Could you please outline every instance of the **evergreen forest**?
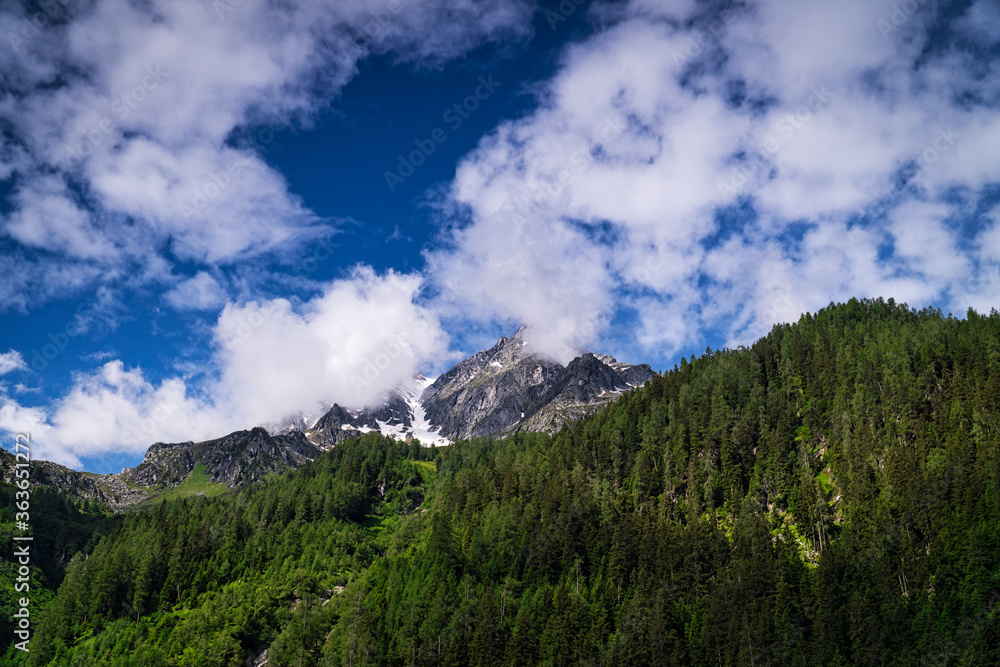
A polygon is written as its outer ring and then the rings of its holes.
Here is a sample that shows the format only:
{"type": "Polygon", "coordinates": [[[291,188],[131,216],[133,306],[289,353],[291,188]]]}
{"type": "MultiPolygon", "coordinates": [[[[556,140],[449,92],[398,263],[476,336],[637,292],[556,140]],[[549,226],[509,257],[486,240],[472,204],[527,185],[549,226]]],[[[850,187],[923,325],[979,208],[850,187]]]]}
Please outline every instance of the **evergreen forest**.
{"type": "MultiPolygon", "coordinates": [[[[553,434],[525,433],[429,448],[372,434],[345,442],[290,473],[217,496],[170,500],[115,516],[42,490],[35,493],[36,569],[29,654],[14,649],[10,626],[2,627],[6,665],[125,666],[244,666],[267,649],[268,667],[319,665],[623,665],[1000,665],[1000,313],[967,313],[962,319],[879,299],[837,304],[773,330],[750,346],[690,357],[602,410],[553,434]]],[[[13,487],[3,487],[0,529],[5,531],[1,603],[12,609],[13,487]]]]}

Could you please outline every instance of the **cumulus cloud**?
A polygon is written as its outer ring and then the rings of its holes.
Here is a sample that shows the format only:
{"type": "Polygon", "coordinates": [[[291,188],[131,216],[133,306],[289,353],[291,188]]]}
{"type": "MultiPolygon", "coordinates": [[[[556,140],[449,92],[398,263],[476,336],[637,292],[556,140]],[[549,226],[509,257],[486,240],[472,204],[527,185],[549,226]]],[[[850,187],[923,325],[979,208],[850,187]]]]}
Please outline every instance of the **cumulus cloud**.
{"type": "MultiPolygon", "coordinates": [[[[421,365],[445,355],[448,341],[434,313],[416,303],[423,281],[417,274],[375,274],[370,268],[358,267],[350,277],[330,283],[324,293],[296,308],[286,299],[225,305],[213,329],[214,346],[207,381],[175,376],[156,383],[140,368],[129,368],[120,360],[109,361],[92,372],[76,374],[70,392],[48,407],[27,407],[6,396],[0,405],[0,431],[32,433],[35,456],[77,467],[83,458],[118,452],[141,454],[151,443],[208,439],[255,425],[269,424],[302,412],[316,415],[325,402],[357,408],[382,399],[392,386],[411,379],[421,365]]],[[[16,350],[0,356],[0,372],[24,367],[24,361],[16,350]]]]}
{"type": "Polygon", "coordinates": [[[226,297],[225,291],[209,273],[201,271],[194,276],[179,283],[163,296],[171,306],[179,310],[208,310],[220,307],[225,303],[226,297]]]}
{"type": "Polygon", "coordinates": [[[141,454],[153,441],[183,441],[215,433],[216,418],[207,406],[187,396],[185,384],[181,379],[169,379],[156,386],[147,379],[140,368],[127,369],[122,362],[116,360],[105,364],[95,372],[78,374],[70,391],[51,408],[25,407],[8,397],[0,408],[0,430],[31,433],[34,457],[74,467],[81,466],[80,457],[95,456],[110,452],[141,454]]]}
{"type": "Polygon", "coordinates": [[[307,126],[357,72],[357,62],[373,52],[432,67],[484,43],[527,35],[533,6],[525,0],[496,4],[477,1],[395,0],[385,3],[245,0],[238,2],[100,0],[88,3],[5,3],[0,13],[0,31],[9,43],[0,54],[0,117],[6,128],[0,141],[0,178],[13,181],[12,211],[0,217],[0,230],[23,248],[48,251],[40,258],[11,257],[22,279],[0,291],[0,307],[27,306],[29,290],[36,298],[64,294],[67,284],[58,267],[72,264],[74,279],[86,283],[167,260],[212,265],[239,262],[265,253],[284,252],[330,231],[288,188],[284,178],[261,159],[262,149],[279,133],[294,125],[307,126]]]}
{"type": "Polygon", "coordinates": [[[583,232],[556,219],[546,219],[544,231],[511,213],[502,212],[458,233],[456,240],[458,249],[444,257],[437,255],[430,257],[431,268],[443,289],[440,306],[443,312],[449,312],[449,306],[462,306],[450,313],[483,320],[512,318],[531,325],[524,334],[526,342],[538,353],[564,363],[578,355],[580,349],[600,328],[599,313],[607,308],[608,290],[607,277],[603,271],[594,271],[593,266],[603,266],[608,250],[590,245],[583,232]],[[545,293],[539,291],[539,284],[545,285],[545,293]]]}
{"type": "MultiPolygon", "coordinates": [[[[203,376],[180,376],[155,382],[144,369],[116,360],[75,376],[70,391],[46,407],[26,407],[5,396],[0,413],[0,429],[33,431],[40,456],[77,466],[82,458],[116,450],[138,453],[155,440],[203,438],[278,419],[328,401],[360,406],[412,374],[417,365],[444,351],[445,339],[434,314],[414,304],[421,277],[360,269],[302,305],[282,300],[257,301],[239,285],[229,285],[246,300],[230,304],[217,276],[270,253],[282,257],[331,232],[329,221],[319,219],[261,156],[275,136],[292,128],[307,128],[357,73],[359,61],[373,54],[420,67],[436,67],[486,43],[528,37],[535,4],[529,0],[495,3],[479,0],[295,1],[243,0],[239,2],[97,0],[85,3],[8,1],[0,7],[0,32],[9,42],[0,52],[0,178],[10,182],[9,210],[0,215],[0,232],[9,242],[0,264],[9,279],[0,284],[0,308],[32,309],[39,302],[121,287],[168,287],[163,300],[175,310],[222,310],[213,330],[216,347],[203,376]],[[179,265],[195,274],[178,282],[179,265]]],[[[24,362],[15,350],[0,358],[1,369],[19,369],[24,362]]]]}
{"type": "MultiPolygon", "coordinates": [[[[841,3],[760,1],[686,6],[687,14],[646,2],[597,9],[603,28],[589,40],[567,47],[556,75],[544,85],[537,111],[496,128],[460,164],[448,195],[451,227],[444,244],[429,255],[429,270],[452,309],[518,319],[543,331],[546,350],[578,349],[617,332],[592,326],[635,312],[639,342],[662,359],[700,339],[706,330],[721,331],[730,345],[749,342],[780,321],[795,321],[802,312],[855,296],[886,296],[915,304],[985,305],[998,294],[994,267],[967,237],[986,222],[966,219],[980,201],[989,201],[1000,169],[998,136],[997,57],[988,49],[998,38],[993,4],[979,1],[955,16],[929,5],[913,5],[901,16],[885,5],[857,0],[841,3]],[[566,329],[547,325],[564,319],[575,323],[566,329]]],[[[983,249],[995,243],[991,232],[977,237],[983,249]]]]}
{"type": "Polygon", "coordinates": [[[362,266],[349,278],[331,283],[323,294],[296,309],[285,299],[226,306],[214,330],[221,376],[212,394],[217,402],[246,423],[268,423],[300,411],[313,412],[325,401],[360,407],[384,397],[384,393],[396,383],[410,380],[420,364],[444,354],[448,341],[434,313],[415,303],[422,281],[419,275],[390,273],[381,276],[362,266]]]}
{"type": "Polygon", "coordinates": [[[15,350],[0,354],[0,376],[5,375],[16,370],[26,370],[27,366],[20,352],[15,350]]]}
{"type": "MultiPolygon", "coordinates": [[[[11,280],[0,286],[0,303],[24,307],[31,289],[44,296],[65,292],[158,258],[150,274],[172,287],[165,300],[176,308],[220,308],[207,382],[176,378],[157,383],[118,362],[77,378],[72,391],[48,410],[7,401],[0,411],[0,427],[34,423],[68,462],[115,447],[108,429],[141,433],[136,449],[155,439],[209,437],[330,402],[362,405],[446,350],[440,323],[524,322],[534,350],[563,362],[590,345],[637,340],[654,359],[667,360],[713,331],[731,345],[748,343],[776,324],[848,297],[890,297],[913,304],[989,310],[1000,298],[1000,237],[995,206],[1000,160],[1000,34],[995,1],[981,0],[946,11],[936,4],[798,1],[594,3],[594,35],[566,46],[552,79],[538,84],[538,108],[493,129],[460,163],[440,203],[444,225],[440,243],[427,250],[424,275],[356,271],[304,304],[280,299],[227,302],[212,267],[301,244],[327,230],[257,150],[268,135],[308,121],[356,72],[357,60],[372,52],[433,66],[487,41],[524,35],[530,28],[529,4],[412,0],[374,8],[362,2],[239,3],[155,2],[102,1],[65,7],[66,16],[0,55],[0,78],[15,93],[0,100],[0,115],[13,128],[0,142],[0,176],[14,176],[13,209],[0,223],[19,251],[0,260],[11,280]],[[195,277],[179,283],[171,276],[175,259],[195,266],[195,277]],[[171,406],[186,425],[157,419],[171,406]],[[419,298],[424,287],[437,297],[428,305],[419,298]]],[[[7,5],[0,11],[0,27],[17,30],[25,12],[7,5]]]]}

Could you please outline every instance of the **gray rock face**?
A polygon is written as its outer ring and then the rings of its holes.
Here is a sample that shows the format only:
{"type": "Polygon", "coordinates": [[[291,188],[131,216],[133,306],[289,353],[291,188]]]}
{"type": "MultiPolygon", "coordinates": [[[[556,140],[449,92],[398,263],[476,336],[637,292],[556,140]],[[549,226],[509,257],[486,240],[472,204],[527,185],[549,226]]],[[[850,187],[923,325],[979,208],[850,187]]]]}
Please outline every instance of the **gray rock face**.
{"type": "Polygon", "coordinates": [[[586,412],[615,398],[618,393],[646,382],[655,375],[648,365],[635,366],[618,362],[610,356],[587,353],[575,359],[566,367],[528,353],[522,337],[523,327],[509,339],[502,337],[494,347],[480,352],[455,366],[426,389],[420,399],[429,421],[440,428],[441,434],[453,438],[468,438],[519,430],[557,430],[565,421],[583,416],[586,412]]]}
{"type": "Polygon", "coordinates": [[[316,422],[314,426],[306,431],[307,439],[324,450],[346,439],[359,436],[370,430],[382,432],[380,424],[407,429],[413,425],[413,416],[411,408],[399,388],[390,392],[381,405],[355,410],[349,410],[336,404],[316,422]]]}
{"type": "Polygon", "coordinates": [[[641,385],[653,378],[655,374],[648,364],[634,366],[618,362],[608,355],[587,353],[571,361],[542,398],[541,405],[535,412],[527,416],[516,428],[531,431],[557,431],[565,422],[576,420],[618,398],[622,392],[641,385]]]}
{"type": "MultiPolygon", "coordinates": [[[[97,500],[118,511],[134,506],[184,481],[198,464],[203,464],[211,481],[223,484],[230,488],[251,484],[270,474],[279,474],[302,465],[322,451],[312,443],[299,431],[273,436],[260,427],[247,431],[239,431],[218,439],[203,442],[159,443],[150,446],[142,463],[134,468],[126,468],[122,472],[102,475],[77,471],[46,461],[32,462],[31,484],[47,486],[85,500],[97,500]]],[[[3,465],[0,478],[8,482],[13,480],[14,465],[3,465]]],[[[0,449],[0,463],[12,462],[14,457],[0,449]]]]}
{"type": "MultiPolygon", "coordinates": [[[[416,434],[421,438],[469,438],[518,431],[554,431],[617,398],[623,391],[640,386],[655,376],[649,365],[629,365],[606,355],[586,353],[564,366],[529,353],[523,338],[523,326],[510,338],[503,337],[492,347],[464,360],[428,385],[426,378],[416,377],[412,385],[396,387],[379,405],[351,410],[335,404],[310,428],[296,428],[301,415],[267,430],[259,427],[203,442],[159,443],[150,446],[141,465],[118,474],[102,475],[81,473],[46,461],[33,463],[32,480],[87,499],[93,498],[121,511],[183,482],[200,463],[211,480],[233,489],[300,466],[343,440],[374,430],[401,438],[416,434]]],[[[4,465],[0,476],[6,481],[13,473],[14,465],[4,465]]],[[[0,450],[5,458],[14,458],[0,450]]]]}
{"type": "MultiPolygon", "coordinates": [[[[412,426],[413,415],[406,400],[398,389],[389,393],[384,403],[375,409],[367,409],[361,412],[367,420],[370,413],[370,421],[376,421],[386,423],[390,425],[408,427],[412,426]]],[[[375,427],[379,427],[376,422],[375,427]]]]}
{"type": "Polygon", "coordinates": [[[184,480],[199,463],[204,465],[211,481],[224,484],[228,487],[242,486],[258,481],[267,475],[298,467],[319,454],[321,450],[305,438],[304,434],[298,431],[272,436],[259,426],[249,431],[239,431],[218,439],[197,443],[190,442],[173,444],[157,443],[150,447],[143,462],[138,466],[121,474],[135,484],[150,487],[174,486],[184,480]]]}
{"type": "MultiPolygon", "coordinates": [[[[635,366],[618,362],[611,356],[586,353],[564,366],[530,353],[523,338],[523,326],[511,338],[503,337],[491,348],[479,352],[451,368],[423,390],[418,402],[430,429],[449,439],[477,437],[519,430],[557,430],[565,421],[580,418],[589,411],[612,400],[623,391],[643,384],[655,375],[648,365],[635,366]]],[[[323,449],[370,430],[392,433],[405,433],[415,422],[414,403],[407,402],[404,388],[397,388],[378,406],[354,410],[335,405],[306,433],[310,441],[323,449]]]]}
{"type": "MultiPolygon", "coordinates": [[[[133,488],[118,474],[101,475],[85,472],[79,472],[52,462],[41,460],[31,462],[30,483],[34,486],[45,486],[70,495],[80,500],[96,500],[115,510],[121,510],[139,503],[150,497],[149,491],[133,488]]],[[[5,450],[0,449],[0,481],[11,484],[15,482],[15,457],[5,450]]]]}
{"type": "Polygon", "coordinates": [[[134,468],[123,471],[122,476],[129,481],[142,486],[152,487],[157,486],[171,486],[180,482],[189,475],[195,466],[193,451],[195,445],[192,441],[184,443],[155,443],[148,448],[143,462],[134,468]]]}
{"type": "Polygon", "coordinates": [[[420,401],[431,424],[439,426],[442,435],[452,438],[471,438],[503,431],[537,409],[541,399],[563,370],[559,364],[528,354],[522,337],[523,327],[510,338],[502,337],[492,348],[480,352],[460,363],[441,376],[423,392],[420,401]]]}
{"type": "Polygon", "coordinates": [[[358,421],[349,411],[334,403],[332,408],[307,432],[309,440],[322,449],[327,449],[349,438],[362,436],[363,432],[358,426],[367,426],[358,421]]]}

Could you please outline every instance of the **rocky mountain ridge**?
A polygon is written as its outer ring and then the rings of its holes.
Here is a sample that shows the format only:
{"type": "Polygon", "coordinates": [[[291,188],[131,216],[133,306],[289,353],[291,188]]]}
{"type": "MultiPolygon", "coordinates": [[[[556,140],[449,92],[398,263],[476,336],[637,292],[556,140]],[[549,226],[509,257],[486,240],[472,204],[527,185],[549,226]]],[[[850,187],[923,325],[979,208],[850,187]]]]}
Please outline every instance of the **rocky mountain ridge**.
{"type": "Polygon", "coordinates": [[[185,480],[199,463],[205,465],[209,481],[224,484],[228,487],[243,486],[259,481],[269,474],[296,468],[320,454],[320,448],[307,440],[302,432],[296,431],[286,434],[271,435],[260,426],[247,431],[237,431],[221,438],[197,443],[156,443],[149,448],[142,463],[134,468],[127,468],[118,474],[129,483],[149,488],[174,486],[185,480]]]}
{"type": "Polygon", "coordinates": [[[587,412],[613,400],[622,392],[641,385],[655,376],[649,365],[631,365],[618,362],[610,356],[585,353],[565,366],[532,353],[523,336],[524,326],[510,338],[502,337],[493,348],[482,351],[460,363],[438,378],[425,390],[420,400],[430,422],[439,427],[442,435],[451,438],[469,438],[520,430],[557,430],[566,421],[580,418],[587,412]]]}
{"type": "MultiPolygon", "coordinates": [[[[623,392],[643,384],[655,376],[649,365],[631,365],[602,354],[584,353],[565,366],[532,353],[523,336],[523,327],[509,338],[501,337],[493,347],[474,354],[432,381],[419,375],[412,382],[394,387],[378,405],[352,409],[334,404],[309,428],[302,414],[269,429],[257,427],[203,442],[154,443],[138,466],[107,475],[79,472],[45,461],[34,463],[33,481],[122,510],[162,494],[192,478],[197,466],[203,466],[206,482],[231,488],[244,486],[297,467],[344,440],[373,432],[402,439],[415,439],[424,445],[446,445],[453,440],[522,431],[552,431],[616,399],[623,392]]],[[[14,467],[4,466],[4,476],[14,467]]]]}
{"type": "MultiPolygon", "coordinates": [[[[114,510],[123,510],[152,499],[189,479],[197,465],[203,465],[208,482],[231,488],[248,485],[270,475],[293,469],[316,457],[322,451],[300,432],[272,435],[262,428],[257,427],[248,431],[238,431],[217,439],[195,443],[155,443],[149,447],[143,461],[135,468],[124,468],[121,473],[99,474],[78,471],[47,461],[33,461],[30,478],[32,486],[46,486],[74,496],[81,500],[96,500],[114,510]]],[[[0,449],[0,481],[11,484],[14,480],[13,455],[0,449]]]]}

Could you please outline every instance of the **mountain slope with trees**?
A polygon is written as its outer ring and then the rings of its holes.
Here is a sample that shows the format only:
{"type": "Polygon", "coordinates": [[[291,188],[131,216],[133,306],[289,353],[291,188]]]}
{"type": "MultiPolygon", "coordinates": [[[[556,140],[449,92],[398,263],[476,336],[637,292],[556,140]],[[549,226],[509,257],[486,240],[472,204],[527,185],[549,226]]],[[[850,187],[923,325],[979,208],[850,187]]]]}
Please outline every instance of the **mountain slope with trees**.
{"type": "Polygon", "coordinates": [[[771,664],[998,664],[1000,651],[1000,313],[959,319],[880,300],[850,301],[780,326],[748,348],[713,352],[686,361],[588,419],[565,427],[558,434],[518,433],[501,440],[476,439],[434,451],[370,435],[346,442],[286,476],[218,497],[172,502],[128,515],[117,531],[71,562],[61,587],[38,621],[30,662],[39,665],[238,665],[269,646],[269,665],[771,664]]]}

